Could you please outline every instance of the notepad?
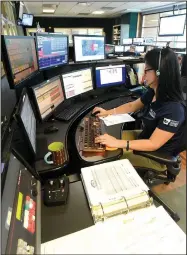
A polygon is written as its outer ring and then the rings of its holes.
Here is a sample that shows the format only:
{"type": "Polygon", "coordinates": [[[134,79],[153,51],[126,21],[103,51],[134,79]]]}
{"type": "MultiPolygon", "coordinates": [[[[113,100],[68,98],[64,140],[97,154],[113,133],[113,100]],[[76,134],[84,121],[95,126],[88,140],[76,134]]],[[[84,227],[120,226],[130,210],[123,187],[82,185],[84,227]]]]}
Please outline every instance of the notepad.
{"type": "Polygon", "coordinates": [[[110,126],[122,123],[131,122],[135,121],[135,119],[128,114],[118,114],[114,115],[110,115],[106,117],[100,117],[100,120],[101,118],[104,122],[106,126],[110,126]]]}

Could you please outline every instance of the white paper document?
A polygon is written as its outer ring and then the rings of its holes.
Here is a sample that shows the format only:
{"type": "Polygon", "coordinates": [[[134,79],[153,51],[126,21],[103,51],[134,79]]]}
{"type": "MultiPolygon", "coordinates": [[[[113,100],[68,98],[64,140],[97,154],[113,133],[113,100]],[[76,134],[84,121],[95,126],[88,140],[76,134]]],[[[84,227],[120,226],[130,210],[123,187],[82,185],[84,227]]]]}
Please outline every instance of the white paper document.
{"type": "MultiPolygon", "coordinates": [[[[140,177],[128,159],[122,159],[124,160],[119,160],[111,162],[101,164],[89,167],[82,168],[81,171],[83,183],[84,184],[88,199],[91,206],[96,206],[96,205],[108,203],[119,200],[121,198],[125,197],[126,199],[140,195],[141,193],[150,190],[140,177]]],[[[130,206],[131,201],[128,201],[130,206]]]]}
{"type": "Polygon", "coordinates": [[[111,126],[117,124],[129,122],[132,122],[136,120],[128,114],[117,114],[115,115],[110,115],[106,117],[100,117],[100,120],[101,118],[104,122],[106,126],[111,126]]]}
{"type": "Polygon", "coordinates": [[[170,217],[163,207],[153,209],[150,214],[147,214],[146,218],[142,221],[140,217],[135,220],[128,223],[118,222],[110,224],[109,222],[104,222],[74,233],[48,242],[41,245],[41,254],[186,254],[186,235],[170,217]]]}

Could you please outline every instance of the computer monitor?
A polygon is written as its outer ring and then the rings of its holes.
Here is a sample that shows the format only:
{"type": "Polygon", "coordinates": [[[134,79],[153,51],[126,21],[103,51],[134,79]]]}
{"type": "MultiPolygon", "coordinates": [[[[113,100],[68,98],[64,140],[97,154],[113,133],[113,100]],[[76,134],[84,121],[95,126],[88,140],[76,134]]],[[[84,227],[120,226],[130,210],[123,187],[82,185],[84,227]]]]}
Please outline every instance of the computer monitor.
{"type": "Polygon", "coordinates": [[[30,78],[34,75],[35,75],[38,70],[38,66],[36,52],[34,37],[28,36],[2,36],[2,46],[4,51],[3,52],[5,71],[6,69],[7,77],[9,82],[10,88],[14,88],[13,89],[22,84],[26,79],[30,78]]]}
{"type": "Polygon", "coordinates": [[[129,45],[132,44],[132,38],[125,38],[127,39],[123,39],[123,44],[129,45]]]}
{"type": "Polygon", "coordinates": [[[147,45],[154,45],[155,44],[154,39],[153,37],[146,37],[148,38],[144,38],[144,44],[147,45]]]}
{"type": "Polygon", "coordinates": [[[105,44],[105,53],[106,55],[111,54],[115,53],[114,52],[114,50],[115,46],[110,44],[105,44]]]}
{"type": "Polygon", "coordinates": [[[146,46],[146,52],[147,52],[155,48],[154,46],[148,45],[150,46],[146,46]]]}
{"type": "Polygon", "coordinates": [[[92,68],[87,68],[85,69],[79,70],[71,72],[64,74],[62,74],[62,78],[63,86],[65,94],[66,99],[72,98],[79,95],[89,91],[93,90],[93,85],[92,68]]]}
{"type": "Polygon", "coordinates": [[[40,120],[43,120],[49,117],[55,110],[64,100],[64,94],[62,88],[61,80],[59,76],[58,76],[44,82],[33,87],[32,88],[35,100],[36,105],[39,115],[40,120]]]}
{"type": "Polygon", "coordinates": [[[33,24],[33,16],[34,15],[30,14],[23,13],[22,20],[22,25],[25,26],[32,26],[33,24]]]}
{"type": "Polygon", "coordinates": [[[124,52],[126,52],[130,50],[130,46],[124,46],[124,52]]]}
{"type": "Polygon", "coordinates": [[[145,73],[144,74],[145,70],[144,72],[145,68],[145,63],[137,63],[139,64],[134,64],[133,67],[135,70],[137,74],[138,78],[138,80],[139,84],[143,84],[144,83],[144,79],[145,73]]]}
{"type": "Polygon", "coordinates": [[[36,154],[36,120],[30,101],[25,89],[24,89],[20,98],[17,109],[15,114],[15,118],[21,130],[22,135],[23,134],[25,142],[28,144],[28,147],[30,151],[33,155],[34,157],[36,154]]]}
{"type": "Polygon", "coordinates": [[[57,67],[61,65],[64,65],[68,63],[68,36],[61,34],[48,34],[44,33],[42,34],[37,34],[36,39],[37,37],[37,53],[38,57],[39,69],[42,70],[57,67]]]}
{"type": "Polygon", "coordinates": [[[120,53],[124,52],[124,46],[120,45],[115,45],[115,53],[120,53]]]}
{"type": "Polygon", "coordinates": [[[186,14],[181,14],[177,15],[173,15],[164,17],[160,17],[159,30],[159,36],[183,36],[185,27],[186,18],[186,14]]]}
{"type": "Polygon", "coordinates": [[[115,66],[110,66],[96,67],[95,71],[96,79],[96,88],[103,88],[111,86],[117,86],[125,84],[126,80],[126,70],[125,65],[113,65],[115,66]]]}
{"type": "Polygon", "coordinates": [[[145,51],[145,47],[143,46],[136,46],[136,52],[141,53],[143,53],[145,51]]]}
{"type": "Polygon", "coordinates": [[[88,35],[74,35],[73,38],[74,49],[75,55],[75,62],[94,61],[105,59],[105,38],[104,36],[88,35]]]}
{"type": "Polygon", "coordinates": [[[133,44],[143,44],[144,42],[144,38],[133,38],[133,44]]]}

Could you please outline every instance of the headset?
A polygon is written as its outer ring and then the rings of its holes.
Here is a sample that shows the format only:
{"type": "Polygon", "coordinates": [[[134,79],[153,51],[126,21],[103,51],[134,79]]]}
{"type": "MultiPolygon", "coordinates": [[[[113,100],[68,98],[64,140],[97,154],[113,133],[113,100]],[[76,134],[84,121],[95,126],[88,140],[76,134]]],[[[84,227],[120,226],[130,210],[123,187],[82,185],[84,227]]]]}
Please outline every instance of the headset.
{"type": "Polygon", "coordinates": [[[159,55],[159,57],[158,70],[156,71],[156,75],[159,76],[160,76],[160,72],[161,62],[161,57],[162,49],[161,49],[159,55]]]}

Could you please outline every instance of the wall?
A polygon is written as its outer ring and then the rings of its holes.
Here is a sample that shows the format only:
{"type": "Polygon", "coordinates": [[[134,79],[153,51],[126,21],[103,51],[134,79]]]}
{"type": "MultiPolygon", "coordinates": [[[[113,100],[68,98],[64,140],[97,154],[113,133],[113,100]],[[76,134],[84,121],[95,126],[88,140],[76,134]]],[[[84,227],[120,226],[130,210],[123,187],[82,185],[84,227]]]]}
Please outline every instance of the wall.
{"type": "Polygon", "coordinates": [[[73,28],[80,27],[78,28],[84,27],[97,28],[104,28],[104,32],[106,33],[106,43],[112,43],[112,32],[113,26],[115,23],[115,19],[113,18],[75,18],[47,17],[34,17],[33,23],[33,27],[36,27],[36,22],[40,22],[39,23],[41,27],[47,29],[44,31],[49,32],[54,32],[54,28],[63,27],[61,28],[75,27],[73,28]]]}

